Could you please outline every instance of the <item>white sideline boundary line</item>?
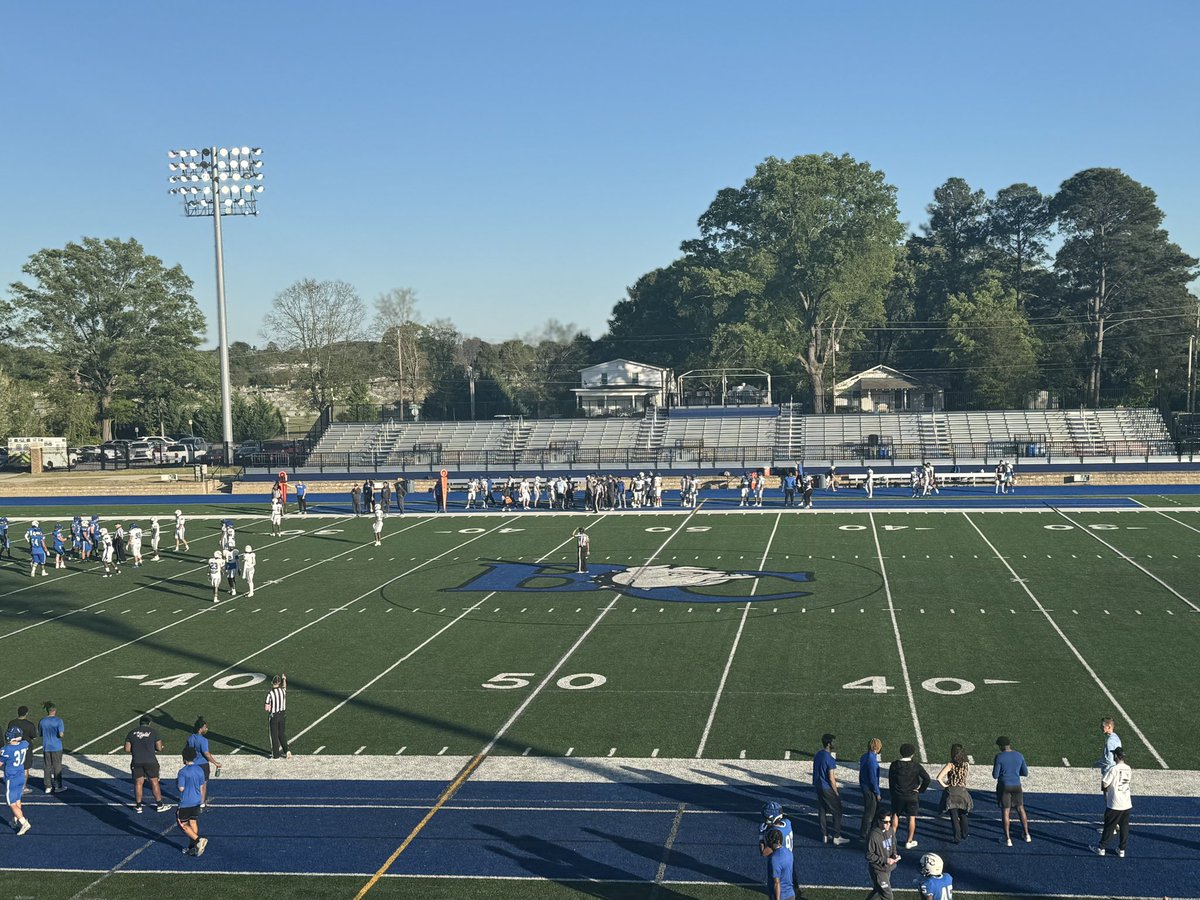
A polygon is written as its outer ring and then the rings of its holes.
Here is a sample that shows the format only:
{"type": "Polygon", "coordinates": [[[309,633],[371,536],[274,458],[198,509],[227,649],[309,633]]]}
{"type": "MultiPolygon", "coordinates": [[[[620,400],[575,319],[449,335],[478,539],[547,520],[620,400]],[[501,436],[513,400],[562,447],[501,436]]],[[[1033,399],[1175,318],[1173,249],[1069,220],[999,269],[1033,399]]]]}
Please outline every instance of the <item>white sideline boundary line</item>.
{"type": "Polygon", "coordinates": [[[920,756],[922,762],[928,761],[925,743],[920,725],[906,657],[902,642],[892,593],[873,512],[868,514],[887,601],[889,613],[895,638],[909,706],[914,727],[920,756]]]}
{"type": "MultiPolygon", "coordinates": [[[[130,595],[139,591],[154,587],[185,575],[204,569],[207,563],[201,563],[184,569],[176,574],[160,578],[149,583],[132,588],[121,593],[53,617],[40,620],[17,630],[0,635],[0,641],[36,627],[89,610],[95,607],[130,595]]],[[[294,535],[263,545],[261,549],[269,549],[304,536],[312,536],[308,531],[303,534],[294,535]]],[[[86,574],[81,570],[77,570],[67,577],[80,574],[86,574]]],[[[59,579],[55,579],[44,586],[51,586],[59,579]]]]}
{"type": "MultiPolygon", "coordinates": [[[[719,682],[707,720],[695,755],[696,760],[702,758],[718,709],[732,664],[753,602],[748,600],[745,604],[739,625],[727,660],[719,682]]],[[[782,517],[782,511],[777,516],[758,568],[762,570],[765,565],[782,517]]],[[[754,597],[761,578],[756,577],[751,587],[750,596],[754,597]]],[[[661,883],[661,877],[656,882],[661,883]]]]}
{"type": "MultiPolygon", "coordinates": [[[[124,643],[100,652],[16,690],[0,696],[0,700],[6,699],[35,686],[64,674],[117,651],[141,642],[162,632],[218,609],[230,609],[230,601],[216,604],[208,603],[196,612],[168,624],[124,643]]],[[[350,549],[274,579],[272,583],[279,583],[293,576],[359,550],[366,545],[360,545],[350,549]]],[[[432,519],[428,519],[410,526],[414,528],[432,519]]],[[[402,529],[394,534],[401,534],[410,529],[402,529]]],[[[78,751],[88,745],[83,745],[75,749],[78,751]]],[[[260,590],[269,586],[265,582],[260,590]]],[[[123,594],[109,599],[119,599],[123,594]]],[[[297,535],[287,540],[304,536],[297,535]]]]}
{"type": "MultiPolygon", "coordinates": [[[[468,608],[420,644],[411,650],[378,675],[373,678],[297,733],[290,740],[294,742],[345,706],[397,668],[438,637],[493,597],[497,592],[492,591],[468,608]]],[[[573,535],[545,553],[537,562],[542,562],[574,540],[573,535]]],[[[594,523],[599,524],[604,517],[594,523]]]]}
{"type": "Polygon", "coordinates": [[[1129,724],[1140,740],[1163,769],[1169,769],[1168,765],[1129,714],[1125,710],[1096,672],[1070,640],[1026,583],[978,526],[968,515],[964,513],[964,517],[1009,572],[1016,584],[1025,592],[1097,685],[1119,713],[1129,724]]]}
{"type": "Polygon", "coordinates": [[[1056,509],[1059,515],[1078,530],[1088,535],[1110,549],[1120,558],[1134,566],[1180,600],[1195,612],[1200,612],[1200,606],[1185,597],[1159,577],[1122,551],[1101,537],[1091,529],[1083,526],[1061,511],[1056,509]]]}
{"type": "MultiPolygon", "coordinates": [[[[335,608],[267,645],[253,652],[176,694],[146,712],[162,710],[169,704],[187,694],[309,628],[346,609],[398,580],[439,559],[505,526],[508,520],[504,520],[488,531],[477,534],[436,556],[432,557],[393,577],[374,588],[335,608]]],[[[135,717],[77,747],[74,752],[78,752],[140,720],[140,715],[135,717]]],[[[281,577],[278,581],[350,553],[359,551],[366,545],[359,545],[327,559],[281,577]]],[[[410,527],[416,527],[434,519],[430,517],[410,527]]],[[[403,529],[392,534],[401,534],[410,529],[403,529]]]]}

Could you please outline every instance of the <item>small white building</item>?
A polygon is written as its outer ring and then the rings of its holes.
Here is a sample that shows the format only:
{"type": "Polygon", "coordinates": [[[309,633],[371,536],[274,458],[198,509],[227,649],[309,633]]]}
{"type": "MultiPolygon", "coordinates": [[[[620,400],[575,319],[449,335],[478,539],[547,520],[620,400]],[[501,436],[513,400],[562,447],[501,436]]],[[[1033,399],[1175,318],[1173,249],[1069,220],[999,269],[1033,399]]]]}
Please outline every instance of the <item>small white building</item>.
{"type": "Polygon", "coordinates": [[[641,414],[649,406],[667,406],[674,389],[674,374],[672,370],[623,359],[616,359],[581,369],[581,387],[571,389],[577,395],[579,407],[589,416],[641,414]]]}
{"type": "Polygon", "coordinates": [[[878,365],[837,383],[834,388],[835,411],[871,413],[904,412],[937,412],[944,410],[944,392],[938,385],[914,377],[884,365],[878,365]]]}

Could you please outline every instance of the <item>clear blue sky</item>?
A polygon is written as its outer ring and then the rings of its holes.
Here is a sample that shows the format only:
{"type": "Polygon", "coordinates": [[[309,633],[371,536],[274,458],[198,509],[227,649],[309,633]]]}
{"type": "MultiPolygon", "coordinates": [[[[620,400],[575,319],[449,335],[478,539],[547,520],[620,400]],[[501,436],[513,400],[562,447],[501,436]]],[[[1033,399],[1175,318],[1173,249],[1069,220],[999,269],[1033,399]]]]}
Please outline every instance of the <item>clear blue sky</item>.
{"type": "Polygon", "coordinates": [[[845,151],[882,169],[898,188],[903,220],[919,225],[935,185],[955,175],[989,191],[1023,180],[1050,192],[1080,168],[1115,165],[1157,191],[1172,236],[1189,253],[1200,255],[1199,2],[1175,2],[772,2],[408,2],[45,2],[7,4],[4,53],[0,61],[1,171],[0,284],[6,289],[31,253],[86,236],[135,237],[168,263],[182,263],[216,335],[211,220],[187,220],[167,188],[167,148],[246,144],[264,147],[266,181],[258,219],[227,220],[225,239],[231,339],[261,343],[261,320],[274,294],[301,277],[348,280],[368,304],[389,287],[413,287],[424,318],[449,317],[464,334],[495,340],[537,329],[552,316],[600,336],[614,304],[640,275],[672,260],[719,188],[741,184],[765,156],[845,151]]]}

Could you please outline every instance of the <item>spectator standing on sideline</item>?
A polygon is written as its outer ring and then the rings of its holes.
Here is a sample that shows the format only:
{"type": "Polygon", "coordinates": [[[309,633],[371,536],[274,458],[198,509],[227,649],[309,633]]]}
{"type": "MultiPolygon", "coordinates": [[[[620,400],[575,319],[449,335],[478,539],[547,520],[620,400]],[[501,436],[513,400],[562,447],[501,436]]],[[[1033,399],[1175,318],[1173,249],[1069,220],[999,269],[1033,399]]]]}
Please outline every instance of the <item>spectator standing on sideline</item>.
{"type": "Polygon", "coordinates": [[[163,743],[151,725],[151,718],[144,714],[139,721],[139,725],[126,735],[124,743],[124,751],[131,754],[131,771],[134,781],[134,808],[136,813],[142,813],[143,809],[142,803],[144,782],[149,779],[153,796],[156,802],[156,812],[166,812],[171,808],[171,804],[165,804],[162,799],[160,783],[160,767],[156,753],[163,751],[163,743]]]}
{"type": "Polygon", "coordinates": [[[1115,732],[1115,723],[1111,717],[1106,717],[1101,720],[1102,733],[1104,737],[1104,744],[1101,758],[1092,766],[1100,768],[1102,776],[1106,775],[1109,769],[1115,764],[1114,751],[1123,746],[1121,739],[1115,732]]]}
{"type": "Polygon", "coordinates": [[[590,538],[585,529],[581,527],[576,530],[578,564],[577,573],[588,573],[588,560],[590,553],[590,538]]]}
{"type": "Polygon", "coordinates": [[[24,836],[32,827],[23,814],[22,795],[27,789],[27,770],[24,763],[30,752],[30,746],[19,727],[13,726],[6,730],[6,743],[0,751],[0,767],[3,773],[6,801],[12,812],[12,821],[18,836],[24,836]]]}
{"type": "Polygon", "coordinates": [[[395,487],[395,493],[397,513],[404,514],[404,503],[406,495],[408,491],[408,485],[407,480],[401,476],[396,478],[395,487]]]}
{"type": "Polygon", "coordinates": [[[383,479],[379,492],[379,505],[382,509],[385,515],[390,514],[391,498],[391,488],[388,479],[383,479]]]}
{"type": "Polygon", "coordinates": [[[790,900],[796,896],[793,885],[794,879],[794,860],[792,852],[785,847],[783,835],[779,829],[771,827],[760,842],[760,854],[767,859],[766,889],[768,897],[772,900],[790,900]]]}
{"type": "Polygon", "coordinates": [[[63,791],[62,767],[63,747],[62,741],[65,731],[64,721],[58,716],[55,704],[48,700],[42,705],[46,714],[38,723],[38,730],[42,743],[44,787],[45,794],[63,791]]]}
{"type": "Polygon", "coordinates": [[[373,483],[368,479],[363,482],[363,496],[365,503],[365,511],[369,514],[373,514],[375,509],[375,497],[373,483]]]}
{"type": "Polygon", "coordinates": [[[873,499],[874,483],[874,472],[872,467],[868,466],[864,480],[864,487],[868,499],[873,499]]]}
{"type": "Polygon", "coordinates": [[[207,812],[207,784],[210,778],[219,773],[222,766],[210,752],[207,736],[209,726],[203,717],[199,717],[194,724],[194,729],[187,742],[187,747],[193,748],[196,752],[196,758],[202,760],[196,764],[203,774],[203,782],[200,788],[200,807],[207,812]]]}
{"type": "Polygon", "coordinates": [[[815,754],[813,759],[812,780],[817,793],[817,813],[823,842],[840,846],[850,841],[841,835],[842,823],[842,805],[835,771],[837,767],[834,745],[835,738],[834,734],[826,733],[821,737],[822,749],[815,754]]]}
{"type": "Polygon", "coordinates": [[[362,505],[362,488],[357,482],[351,488],[350,492],[352,503],[352,511],[355,516],[361,515],[362,505]]]}
{"type": "Polygon", "coordinates": [[[286,730],[287,681],[286,674],[281,673],[272,678],[272,688],[267,695],[264,708],[267,714],[272,754],[271,759],[292,758],[287,739],[286,730]]]}
{"type": "Polygon", "coordinates": [[[997,781],[996,790],[997,801],[1002,811],[1002,819],[1004,834],[1002,842],[1011,848],[1010,823],[1011,810],[1016,807],[1023,827],[1025,843],[1031,842],[1027,816],[1023,803],[1023,795],[1022,778],[1028,776],[1028,769],[1026,761],[1022,754],[1014,750],[1008,737],[1001,736],[996,739],[996,744],[1000,751],[995,757],[992,776],[997,781]]]}
{"type": "Polygon", "coordinates": [[[865,900],[870,900],[877,896],[885,900],[892,900],[891,874],[900,858],[896,850],[896,835],[886,810],[879,809],[876,814],[872,829],[869,833],[865,855],[872,883],[872,890],[865,900]]]}
{"type": "MultiPolygon", "coordinates": [[[[29,707],[22,705],[17,709],[17,717],[9,721],[6,727],[6,734],[14,728],[19,729],[24,740],[28,743],[30,751],[32,751],[33,742],[37,735],[37,729],[34,723],[28,717],[29,707]]],[[[28,774],[32,766],[32,753],[28,751],[23,758],[23,764],[25,775],[24,792],[29,794],[32,790],[28,783],[28,774]]]]}
{"type": "Polygon", "coordinates": [[[950,761],[941,769],[936,778],[944,790],[942,808],[947,811],[951,819],[954,833],[953,841],[956,845],[969,837],[968,817],[973,807],[973,801],[967,787],[969,771],[968,757],[962,745],[955,742],[950,749],[950,761]]]}
{"type": "Polygon", "coordinates": [[[299,515],[306,516],[307,512],[307,484],[302,480],[295,485],[295,492],[299,515]]]}
{"type": "Polygon", "coordinates": [[[878,738],[870,738],[867,751],[859,759],[859,781],[863,802],[863,811],[860,830],[860,839],[866,843],[881,800],[880,779],[880,756],[883,742],[878,738]]]}
{"type": "Polygon", "coordinates": [[[894,761],[889,768],[889,787],[891,795],[893,830],[899,835],[899,816],[907,816],[907,839],[904,845],[906,849],[915,849],[918,845],[915,836],[916,823],[919,810],[919,795],[927,790],[931,782],[930,777],[922,765],[913,758],[917,748],[906,742],[900,748],[900,758],[894,761]]]}
{"type": "Polygon", "coordinates": [[[1129,832],[1129,820],[1132,808],[1131,795],[1132,769],[1126,764],[1123,748],[1117,746],[1113,751],[1114,763],[1104,775],[1101,782],[1101,791],[1105,793],[1106,805],[1102,834],[1099,845],[1093,849],[1101,856],[1106,855],[1106,847],[1115,832],[1119,830],[1120,834],[1117,856],[1123,858],[1126,852],[1129,832]]]}
{"type": "Polygon", "coordinates": [[[177,821],[180,828],[189,839],[189,845],[183,849],[184,854],[197,857],[203,854],[208,841],[199,837],[198,818],[204,803],[205,777],[200,766],[195,763],[199,752],[189,743],[182,753],[183,766],[177,774],[177,787],[180,798],[180,805],[177,811],[177,821]]]}

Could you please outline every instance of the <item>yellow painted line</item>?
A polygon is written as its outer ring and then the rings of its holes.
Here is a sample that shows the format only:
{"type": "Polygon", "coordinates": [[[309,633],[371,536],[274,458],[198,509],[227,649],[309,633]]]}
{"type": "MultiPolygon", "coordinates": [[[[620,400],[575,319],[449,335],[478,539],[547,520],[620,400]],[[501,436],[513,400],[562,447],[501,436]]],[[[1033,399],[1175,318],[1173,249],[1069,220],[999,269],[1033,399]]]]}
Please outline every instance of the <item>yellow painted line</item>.
{"type": "Polygon", "coordinates": [[[409,833],[404,840],[385,862],[355,896],[354,900],[361,900],[379,881],[396,860],[412,842],[434,816],[457,792],[474,771],[486,758],[486,753],[480,753],[475,756],[458,774],[438,798],[434,805],[409,833]]]}

